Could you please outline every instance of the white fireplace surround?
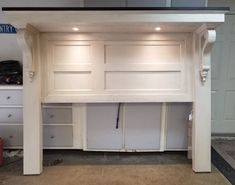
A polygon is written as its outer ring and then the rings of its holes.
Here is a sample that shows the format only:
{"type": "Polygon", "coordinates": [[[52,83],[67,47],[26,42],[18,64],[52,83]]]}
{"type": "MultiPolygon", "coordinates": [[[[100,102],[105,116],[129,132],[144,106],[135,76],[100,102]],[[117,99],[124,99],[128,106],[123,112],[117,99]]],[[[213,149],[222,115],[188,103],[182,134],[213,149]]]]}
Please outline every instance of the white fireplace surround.
{"type": "Polygon", "coordinates": [[[192,152],[192,167],[195,172],[211,172],[210,148],[211,128],[211,94],[210,53],[216,38],[215,28],[224,21],[227,8],[203,8],[199,9],[161,8],[139,8],[119,9],[65,8],[2,8],[9,22],[17,28],[17,38],[23,53],[24,83],[23,97],[24,111],[24,175],[38,174],[42,173],[42,128],[41,103],[73,103],[76,107],[79,125],[80,149],[86,150],[86,121],[85,117],[86,103],[114,103],[137,102],[142,103],[189,102],[193,103],[192,152]],[[72,27],[79,27],[79,31],[73,32],[72,27]],[[161,31],[156,31],[154,27],[161,27],[161,31]]]}

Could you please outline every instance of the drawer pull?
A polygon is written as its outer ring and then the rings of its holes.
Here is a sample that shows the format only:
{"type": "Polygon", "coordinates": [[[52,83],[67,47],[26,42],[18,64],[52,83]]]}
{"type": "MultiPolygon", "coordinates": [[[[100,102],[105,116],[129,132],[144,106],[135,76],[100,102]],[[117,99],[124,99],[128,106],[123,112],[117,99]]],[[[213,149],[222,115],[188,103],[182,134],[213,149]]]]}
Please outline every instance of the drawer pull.
{"type": "Polygon", "coordinates": [[[10,114],[9,113],[8,118],[11,118],[12,116],[12,114],[10,114]]]}
{"type": "Polygon", "coordinates": [[[13,136],[9,136],[10,139],[13,139],[13,136]]]}
{"type": "Polygon", "coordinates": [[[50,114],[50,118],[54,118],[54,117],[53,113],[51,116],[50,114]]]}
{"type": "Polygon", "coordinates": [[[52,139],[53,139],[56,137],[54,136],[49,137],[52,139]]]}
{"type": "Polygon", "coordinates": [[[11,99],[11,96],[7,96],[6,98],[7,100],[11,99]]]}

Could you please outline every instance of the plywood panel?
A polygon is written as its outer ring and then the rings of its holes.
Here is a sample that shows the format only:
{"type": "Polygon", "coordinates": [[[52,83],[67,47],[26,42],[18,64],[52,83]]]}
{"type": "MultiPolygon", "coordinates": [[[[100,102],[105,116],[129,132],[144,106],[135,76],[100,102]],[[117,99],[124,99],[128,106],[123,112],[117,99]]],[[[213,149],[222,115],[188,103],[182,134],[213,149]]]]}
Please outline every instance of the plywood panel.
{"type": "Polygon", "coordinates": [[[106,72],[105,75],[105,86],[106,90],[163,90],[167,89],[172,90],[179,90],[180,88],[180,77],[181,73],[179,72],[106,72]]]}
{"type": "Polygon", "coordinates": [[[187,149],[188,145],[187,146],[188,129],[189,115],[191,111],[191,104],[187,103],[170,103],[169,105],[168,103],[167,114],[167,124],[166,143],[166,149],[170,150],[171,149],[187,149]]]}
{"type": "Polygon", "coordinates": [[[87,104],[87,148],[90,149],[99,149],[114,150],[118,150],[122,148],[122,123],[119,123],[119,127],[120,128],[116,129],[116,122],[118,110],[118,104],[87,104]]]}
{"type": "Polygon", "coordinates": [[[61,73],[57,72],[59,73],[54,73],[54,80],[55,90],[80,90],[82,91],[87,90],[91,90],[92,88],[92,84],[91,73],[89,72],[63,72],[61,73]]]}
{"type": "Polygon", "coordinates": [[[160,136],[161,108],[161,104],[148,103],[137,104],[139,103],[133,103],[131,104],[125,104],[125,138],[125,149],[134,150],[159,150],[160,148],[160,136]]]}
{"type": "Polygon", "coordinates": [[[181,54],[180,49],[180,45],[178,44],[173,44],[169,45],[165,44],[161,44],[153,43],[151,44],[147,42],[142,44],[134,43],[127,43],[127,44],[124,42],[120,44],[106,45],[105,48],[105,62],[108,63],[117,63],[121,64],[132,63],[138,63],[142,64],[147,63],[179,63],[180,61],[180,56],[181,54]]]}

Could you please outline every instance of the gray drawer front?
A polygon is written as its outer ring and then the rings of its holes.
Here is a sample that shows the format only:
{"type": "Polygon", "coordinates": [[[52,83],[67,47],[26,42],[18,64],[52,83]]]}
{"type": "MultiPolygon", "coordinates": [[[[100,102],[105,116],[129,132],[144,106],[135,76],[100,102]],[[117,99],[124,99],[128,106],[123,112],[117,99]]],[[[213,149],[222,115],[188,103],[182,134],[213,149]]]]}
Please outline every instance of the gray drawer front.
{"type": "Polygon", "coordinates": [[[22,90],[1,90],[0,93],[0,105],[22,105],[22,90]]]}
{"type": "Polygon", "coordinates": [[[71,125],[72,121],[72,108],[44,108],[43,111],[43,123],[46,124],[53,124],[51,123],[59,124],[70,123],[71,125]]]}
{"type": "Polygon", "coordinates": [[[43,135],[44,147],[72,147],[73,145],[73,127],[71,126],[44,126],[43,135]]]}
{"type": "Polygon", "coordinates": [[[0,123],[23,123],[23,108],[0,108],[0,123]]]}
{"type": "Polygon", "coordinates": [[[16,147],[23,146],[23,126],[17,125],[0,125],[0,137],[4,139],[4,147],[16,147]]]}

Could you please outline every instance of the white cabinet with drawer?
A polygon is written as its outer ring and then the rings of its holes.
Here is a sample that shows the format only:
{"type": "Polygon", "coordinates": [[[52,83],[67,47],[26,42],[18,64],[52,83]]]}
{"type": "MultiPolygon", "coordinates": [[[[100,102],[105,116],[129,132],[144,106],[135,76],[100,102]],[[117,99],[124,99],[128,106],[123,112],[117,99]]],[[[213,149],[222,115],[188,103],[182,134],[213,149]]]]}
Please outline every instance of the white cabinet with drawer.
{"type": "MultiPolygon", "coordinates": [[[[15,149],[23,147],[23,119],[22,90],[22,86],[0,86],[0,137],[4,139],[4,148],[11,148],[15,149]]],[[[44,143],[44,148],[74,148],[73,142],[74,134],[73,111],[72,104],[42,104],[43,123],[44,143]]]]}
{"type": "Polygon", "coordinates": [[[23,142],[23,116],[22,95],[22,86],[0,86],[0,137],[4,139],[4,147],[7,148],[22,148],[23,142]]]}
{"type": "Polygon", "coordinates": [[[73,142],[74,134],[73,112],[73,109],[72,104],[43,104],[42,110],[43,118],[43,142],[44,148],[49,149],[50,149],[57,148],[55,149],[64,148],[74,148],[73,142]]]}

